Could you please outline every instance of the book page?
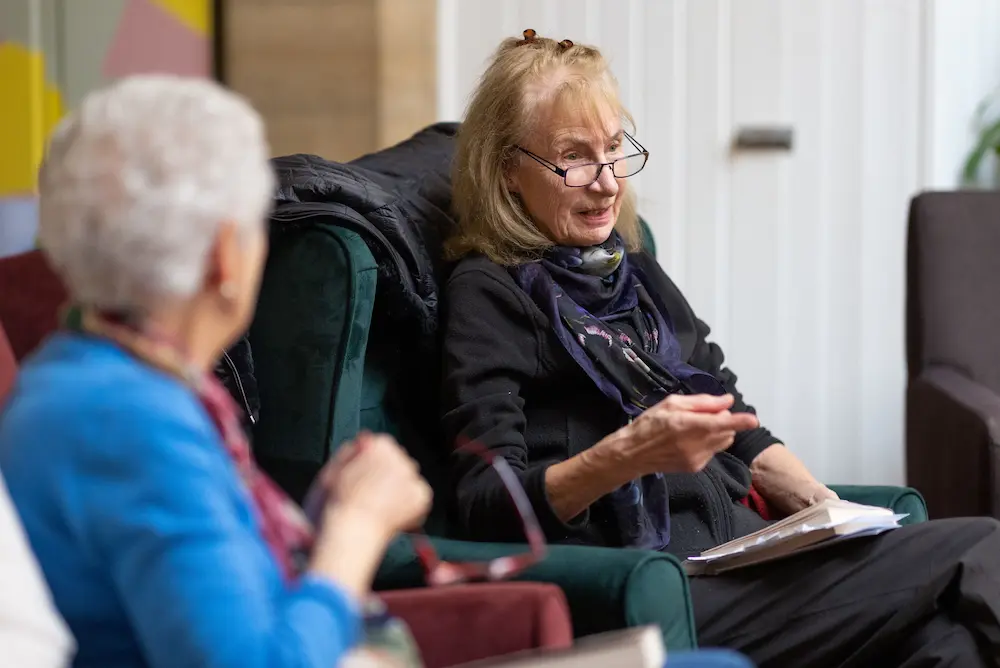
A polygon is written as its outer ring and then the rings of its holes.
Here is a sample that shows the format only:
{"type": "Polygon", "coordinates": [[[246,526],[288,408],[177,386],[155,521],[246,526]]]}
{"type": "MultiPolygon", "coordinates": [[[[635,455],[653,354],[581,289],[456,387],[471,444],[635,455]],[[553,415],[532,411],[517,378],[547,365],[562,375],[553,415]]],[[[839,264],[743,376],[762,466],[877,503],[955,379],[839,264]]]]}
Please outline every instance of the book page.
{"type": "Polygon", "coordinates": [[[898,525],[890,526],[871,525],[867,527],[837,536],[832,529],[827,529],[825,534],[819,536],[819,540],[787,551],[775,548],[753,551],[722,558],[707,560],[697,560],[693,558],[684,561],[682,566],[688,576],[711,576],[749,566],[780,560],[827,547],[847,540],[878,535],[897,528],[898,525]]]}
{"type": "Polygon", "coordinates": [[[786,537],[795,533],[801,526],[810,525],[814,528],[852,521],[857,518],[870,516],[888,518],[893,515],[893,510],[874,506],[867,506],[837,499],[827,499],[744,537],[738,538],[703,552],[701,556],[707,557],[732,553],[745,546],[756,545],[786,537]]]}

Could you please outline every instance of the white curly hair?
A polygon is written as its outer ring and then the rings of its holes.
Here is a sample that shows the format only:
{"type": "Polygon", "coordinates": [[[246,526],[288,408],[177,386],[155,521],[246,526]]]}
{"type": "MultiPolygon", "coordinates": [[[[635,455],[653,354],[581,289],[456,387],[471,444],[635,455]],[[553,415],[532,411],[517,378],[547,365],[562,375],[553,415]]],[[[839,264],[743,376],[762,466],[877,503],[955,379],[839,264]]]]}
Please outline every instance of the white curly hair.
{"type": "Polygon", "coordinates": [[[63,120],[55,130],[39,176],[40,202],[39,243],[75,301],[98,308],[151,310],[165,301],[188,298],[197,292],[204,277],[207,255],[224,220],[238,225],[242,234],[261,230],[273,195],[274,177],[267,160],[269,151],[261,118],[244,99],[209,80],[163,75],[141,75],[124,79],[87,96],[78,109],[63,120]]]}

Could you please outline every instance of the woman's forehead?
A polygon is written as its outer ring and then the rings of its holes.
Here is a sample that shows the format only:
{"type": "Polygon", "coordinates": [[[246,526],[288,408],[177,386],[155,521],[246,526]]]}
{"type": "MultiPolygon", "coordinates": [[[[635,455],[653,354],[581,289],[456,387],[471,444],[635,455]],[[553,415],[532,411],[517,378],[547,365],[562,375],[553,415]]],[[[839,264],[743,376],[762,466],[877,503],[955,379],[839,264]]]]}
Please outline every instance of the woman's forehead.
{"type": "Polygon", "coordinates": [[[622,133],[622,125],[619,118],[614,118],[603,124],[570,122],[563,124],[556,124],[549,128],[546,138],[546,143],[555,148],[580,145],[589,146],[599,146],[620,137],[622,133]]]}
{"type": "Polygon", "coordinates": [[[555,101],[549,106],[548,113],[542,114],[539,120],[537,137],[543,142],[551,146],[578,144],[602,144],[622,134],[622,119],[619,111],[606,102],[596,101],[589,103],[569,103],[569,101],[555,101]]]}

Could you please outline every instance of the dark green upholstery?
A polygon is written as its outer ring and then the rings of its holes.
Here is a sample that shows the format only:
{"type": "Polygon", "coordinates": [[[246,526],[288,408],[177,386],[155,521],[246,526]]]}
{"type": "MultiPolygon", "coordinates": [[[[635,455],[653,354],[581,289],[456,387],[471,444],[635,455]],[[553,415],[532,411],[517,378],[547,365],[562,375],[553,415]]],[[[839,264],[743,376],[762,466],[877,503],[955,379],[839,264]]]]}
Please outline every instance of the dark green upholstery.
{"type": "MultiPolygon", "coordinates": [[[[557,584],[565,593],[571,612],[574,631],[577,636],[628,626],[656,624],[662,628],[668,647],[678,649],[696,647],[696,637],[686,578],[677,560],[666,554],[639,550],[557,545],[550,547],[547,558],[524,573],[519,579],[557,584]]],[[[378,587],[383,589],[418,587],[424,584],[424,576],[407,539],[401,538],[392,545],[378,575],[378,587]]],[[[442,558],[449,561],[483,561],[507,554],[523,552],[527,547],[507,544],[480,543],[434,538],[433,542],[442,558]]]]}
{"type": "MultiPolygon", "coordinates": [[[[340,443],[354,436],[362,427],[395,433],[407,445],[411,435],[395,423],[387,399],[393,387],[385,363],[373,363],[368,334],[376,301],[376,262],[363,240],[355,233],[332,225],[295,228],[272,233],[270,254],[251,336],[261,396],[261,420],[255,433],[255,451],[267,470],[300,499],[313,475],[340,443]]],[[[522,575],[525,579],[555,583],[563,589],[570,604],[575,632],[582,635],[615,628],[654,623],[661,627],[670,651],[695,647],[696,637],[686,578],[677,560],[669,555],[636,550],[552,545],[547,559],[522,575]]],[[[377,589],[422,587],[424,578],[406,538],[393,543],[376,578],[377,589]]],[[[841,497],[910,512],[909,522],[927,519],[921,498],[915,491],[891,487],[838,487],[841,497]]],[[[434,538],[441,557],[451,561],[483,560],[522,550],[524,546],[478,543],[434,538]]],[[[443,526],[430,524],[429,534],[444,535],[443,526]]],[[[651,243],[653,237],[644,223],[644,234],[651,243]]]]}
{"type": "Polygon", "coordinates": [[[290,232],[274,228],[254,321],[250,331],[261,398],[261,415],[254,434],[254,455],[283,487],[300,501],[317,470],[339,444],[358,433],[364,397],[361,393],[368,331],[376,288],[376,264],[364,241],[354,232],[335,227],[313,226],[290,232]]]}
{"type": "Polygon", "coordinates": [[[639,218],[644,249],[656,258],[657,252],[655,238],[646,220],[639,216],[639,218]]]}

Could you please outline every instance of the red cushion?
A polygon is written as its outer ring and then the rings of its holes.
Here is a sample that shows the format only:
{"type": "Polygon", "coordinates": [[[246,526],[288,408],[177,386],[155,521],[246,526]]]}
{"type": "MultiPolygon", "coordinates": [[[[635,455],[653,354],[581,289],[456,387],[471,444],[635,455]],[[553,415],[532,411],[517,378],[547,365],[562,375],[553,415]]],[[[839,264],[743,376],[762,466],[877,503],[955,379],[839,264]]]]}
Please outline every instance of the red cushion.
{"type": "Polygon", "coordinates": [[[0,324],[0,407],[2,405],[12,387],[17,370],[17,363],[11,349],[3,328],[2,324],[0,324]]]}
{"type": "Polygon", "coordinates": [[[68,298],[61,281],[51,268],[41,251],[37,250],[0,259],[0,323],[4,328],[15,359],[20,361],[57,327],[59,310],[68,298]]]}
{"type": "Polygon", "coordinates": [[[764,498],[755,487],[751,486],[749,495],[741,501],[744,505],[757,512],[763,519],[767,520],[778,519],[778,514],[772,509],[764,498]]]}
{"type": "Polygon", "coordinates": [[[556,585],[537,583],[505,582],[383,592],[379,594],[392,614],[404,620],[411,629],[427,668],[441,668],[527,649],[542,648],[562,649],[572,646],[572,631],[568,606],[562,591],[556,585]]]}

